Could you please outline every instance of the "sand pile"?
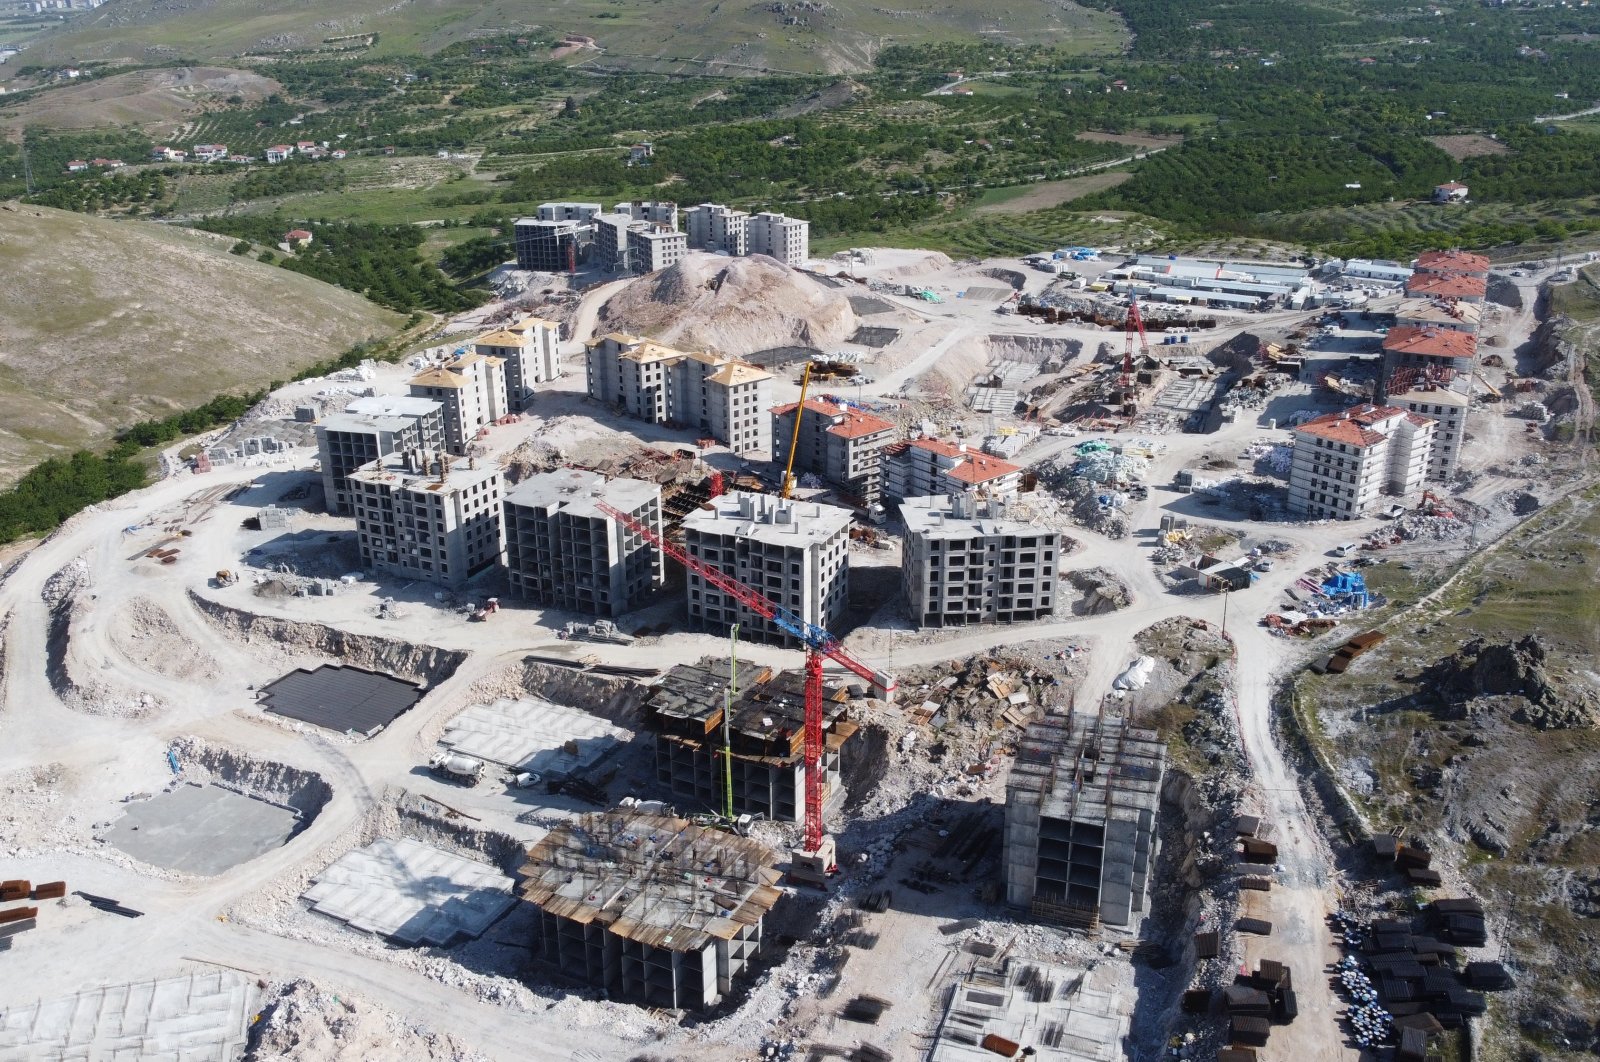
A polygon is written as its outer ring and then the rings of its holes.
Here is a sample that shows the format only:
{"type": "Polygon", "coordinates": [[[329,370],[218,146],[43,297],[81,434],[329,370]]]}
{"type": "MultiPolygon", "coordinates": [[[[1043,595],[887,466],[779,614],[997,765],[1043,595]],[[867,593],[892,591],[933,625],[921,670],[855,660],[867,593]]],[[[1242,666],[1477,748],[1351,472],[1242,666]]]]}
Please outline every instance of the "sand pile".
{"type": "Polygon", "coordinates": [[[360,999],[323,991],[304,979],[278,986],[267,1007],[257,1042],[246,1057],[251,1060],[315,1060],[319,1062],[397,1058],[433,1062],[476,1062],[485,1058],[452,1035],[439,1033],[424,1025],[360,999]]]}
{"type": "Polygon", "coordinates": [[[732,259],[706,254],[692,254],[683,261],[627,287],[603,305],[598,313],[599,331],[619,331],[643,335],[682,349],[700,349],[735,355],[784,346],[804,346],[827,350],[845,342],[861,324],[843,291],[824,287],[806,276],[765,256],[732,259]]]}

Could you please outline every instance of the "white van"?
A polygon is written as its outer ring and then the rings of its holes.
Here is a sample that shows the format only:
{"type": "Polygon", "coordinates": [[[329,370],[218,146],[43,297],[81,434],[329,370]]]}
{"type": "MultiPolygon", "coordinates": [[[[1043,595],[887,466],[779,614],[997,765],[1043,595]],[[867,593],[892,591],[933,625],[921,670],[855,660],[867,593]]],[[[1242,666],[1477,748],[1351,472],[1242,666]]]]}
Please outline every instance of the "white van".
{"type": "Polygon", "coordinates": [[[1335,555],[1341,557],[1347,557],[1357,552],[1360,547],[1358,542],[1346,542],[1335,547],[1330,552],[1335,555]]]}

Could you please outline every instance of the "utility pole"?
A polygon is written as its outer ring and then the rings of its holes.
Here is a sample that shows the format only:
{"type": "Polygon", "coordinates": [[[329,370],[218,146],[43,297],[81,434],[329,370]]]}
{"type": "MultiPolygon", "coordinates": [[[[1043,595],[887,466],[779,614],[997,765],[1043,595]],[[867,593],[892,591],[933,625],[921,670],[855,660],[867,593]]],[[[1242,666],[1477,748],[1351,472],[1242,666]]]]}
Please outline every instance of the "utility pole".
{"type": "Polygon", "coordinates": [[[1227,623],[1228,599],[1230,595],[1229,588],[1223,587],[1222,593],[1224,604],[1222,620],[1222,636],[1226,641],[1227,635],[1226,627],[1227,623]]]}

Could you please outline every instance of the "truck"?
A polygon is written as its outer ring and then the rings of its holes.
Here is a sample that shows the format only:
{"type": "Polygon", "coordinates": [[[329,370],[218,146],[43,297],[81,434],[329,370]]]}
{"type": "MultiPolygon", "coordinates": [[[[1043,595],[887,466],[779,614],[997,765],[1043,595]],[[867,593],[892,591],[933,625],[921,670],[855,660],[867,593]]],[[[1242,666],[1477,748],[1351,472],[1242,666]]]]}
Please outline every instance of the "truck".
{"type": "Polygon", "coordinates": [[[476,785],[483,776],[485,767],[482,761],[472,757],[452,752],[439,752],[429,762],[430,768],[436,777],[470,786],[476,785]]]}

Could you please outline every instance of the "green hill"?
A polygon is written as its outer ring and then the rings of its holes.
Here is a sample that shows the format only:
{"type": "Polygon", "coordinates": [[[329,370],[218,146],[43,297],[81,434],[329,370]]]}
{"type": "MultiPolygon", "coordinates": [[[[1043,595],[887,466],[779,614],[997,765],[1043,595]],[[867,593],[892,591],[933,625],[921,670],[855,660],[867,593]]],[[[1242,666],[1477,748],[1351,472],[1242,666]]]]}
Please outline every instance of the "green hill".
{"type": "Polygon", "coordinates": [[[97,445],[128,424],[200,404],[218,393],[256,388],[371,337],[391,335],[403,319],[361,297],[311,278],[228,252],[234,240],[184,229],[4,203],[0,208],[0,344],[0,484],[11,484],[29,465],[55,454],[97,445]]]}
{"type": "Polygon", "coordinates": [[[1066,0],[903,1],[887,7],[868,0],[763,0],[734,5],[704,0],[654,0],[625,4],[617,0],[562,0],[544,5],[518,0],[327,0],[315,3],[303,0],[118,0],[70,21],[35,42],[26,53],[28,65],[129,58],[143,62],[207,59],[360,46],[351,35],[377,34],[373,54],[431,53],[452,43],[491,33],[535,33],[551,41],[575,33],[595,38],[599,48],[584,49],[572,58],[622,66],[733,73],[769,70],[844,72],[866,70],[884,45],[955,39],[992,41],[998,44],[1055,44],[1081,51],[1115,50],[1126,38],[1120,21],[1114,14],[1088,10],[1066,0]]]}

